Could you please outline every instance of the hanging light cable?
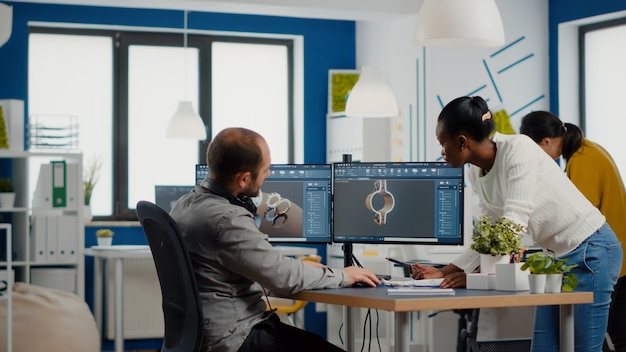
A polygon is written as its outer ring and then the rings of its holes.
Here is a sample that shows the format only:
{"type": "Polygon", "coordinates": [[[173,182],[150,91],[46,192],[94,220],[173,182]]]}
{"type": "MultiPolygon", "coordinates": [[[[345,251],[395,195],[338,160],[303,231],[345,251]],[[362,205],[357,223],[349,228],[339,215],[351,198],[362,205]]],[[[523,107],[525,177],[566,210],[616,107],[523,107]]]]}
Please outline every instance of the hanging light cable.
{"type": "MultiPolygon", "coordinates": [[[[204,122],[200,115],[196,113],[193,109],[191,101],[187,100],[180,101],[177,109],[169,122],[166,132],[166,137],[171,138],[188,138],[202,140],[207,139],[206,129],[204,122]]],[[[184,75],[184,90],[185,94],[184,98],[187,99],[187,43],[188,11],[184,10],[184,75]]]]}

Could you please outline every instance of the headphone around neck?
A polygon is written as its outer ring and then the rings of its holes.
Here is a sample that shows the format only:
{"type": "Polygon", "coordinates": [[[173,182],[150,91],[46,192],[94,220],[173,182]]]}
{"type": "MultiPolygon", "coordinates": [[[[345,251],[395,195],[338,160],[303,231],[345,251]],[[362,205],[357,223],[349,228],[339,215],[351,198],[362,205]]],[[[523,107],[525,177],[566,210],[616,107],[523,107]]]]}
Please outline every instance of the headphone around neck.
{"type": "Polygon", "coordinates": [[[205,187],[208,191],[216,195],[226,198],[231,204],[240,206],[245,208],[251,213],[256,216],[257,208],[253,202],[251,198],[245,195],[239,197],[235,197],[224,189],[221,185],[208,177],[207,182],[207,187],[205,187]]]}

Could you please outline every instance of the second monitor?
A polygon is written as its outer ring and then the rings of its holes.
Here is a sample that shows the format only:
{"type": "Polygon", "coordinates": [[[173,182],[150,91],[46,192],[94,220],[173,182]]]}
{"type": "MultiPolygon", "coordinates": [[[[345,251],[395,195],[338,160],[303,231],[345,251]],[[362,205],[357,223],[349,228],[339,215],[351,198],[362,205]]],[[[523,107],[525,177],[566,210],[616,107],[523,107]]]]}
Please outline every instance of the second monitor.
{"type": "Polygon", "coordinates": [[[270,176],[266,178],[262,188],[262,197],[259,203],[257,212],[260,217],[260,230],[269,235],[271,242],[298,242],[331,243],[331,197],[332,169],[330,164],[273,164],[270,168],[270,176]]]}
{"type": "MultiPolygon", "coordinates": [[[[253,198],[257,206],[257,220],[260,230],[269,236],[270,243],[331,243],[331,226],[332,206],[331,202],[332,168],[331,164],[271,164],[270,173],[261,188],[261,196],[253,198]]],[[[196,169],[196,184],[200,184],[204,178],[210,174],[207,164],[197,164],[196,169]]]]}
{"type": "Polygon", "coordinates": [[[463,245],[463,209],[464,175],[463,168],[454,168],[443,162],[406,162],[404,163],[338,163],[334,165],[333,195],[334,199],[333,212],[333,242],[372,243],[397,243],[463,245]]]}

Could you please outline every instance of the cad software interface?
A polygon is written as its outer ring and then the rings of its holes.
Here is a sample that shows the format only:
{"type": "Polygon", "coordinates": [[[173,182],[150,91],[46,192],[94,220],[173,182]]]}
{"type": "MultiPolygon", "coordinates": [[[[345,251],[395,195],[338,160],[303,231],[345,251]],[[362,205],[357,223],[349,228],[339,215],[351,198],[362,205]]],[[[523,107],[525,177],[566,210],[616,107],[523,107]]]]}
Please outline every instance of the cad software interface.
{"type": "Polygon", "coordinates": [[[414,163],[336,163],[333,169],[333,242],[392,243],[448,244],[463,244],[463,205],[464,179],[463,168],[453,168],[444,162],[416,162],[414,163]]]}
{"type": "Polygon", "coordinates": [[[273,164],[270,168],[270,173],[261,188],[262,194],[258,207],[257,213],[260,217],[260,230],[269,235],[271,242],[302,242],[331,243],[331,213],[332,209],[331,200],[332,168],[331,164],[273,164]]]}

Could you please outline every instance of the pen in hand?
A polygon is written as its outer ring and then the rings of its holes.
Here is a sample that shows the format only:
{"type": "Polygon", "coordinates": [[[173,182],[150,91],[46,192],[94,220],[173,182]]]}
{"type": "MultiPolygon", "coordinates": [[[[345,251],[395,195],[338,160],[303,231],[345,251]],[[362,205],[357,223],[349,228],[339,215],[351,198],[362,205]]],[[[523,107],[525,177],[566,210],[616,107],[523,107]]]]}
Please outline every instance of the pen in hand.
{"type": "Polygon", "coordinates": [[[396,259],[388,257],[385,258],[385,259],[394,263],[399,264],[405,267],[409,270],[409,274],[410,273],[417,268],[413,265],[396,259]]]}

